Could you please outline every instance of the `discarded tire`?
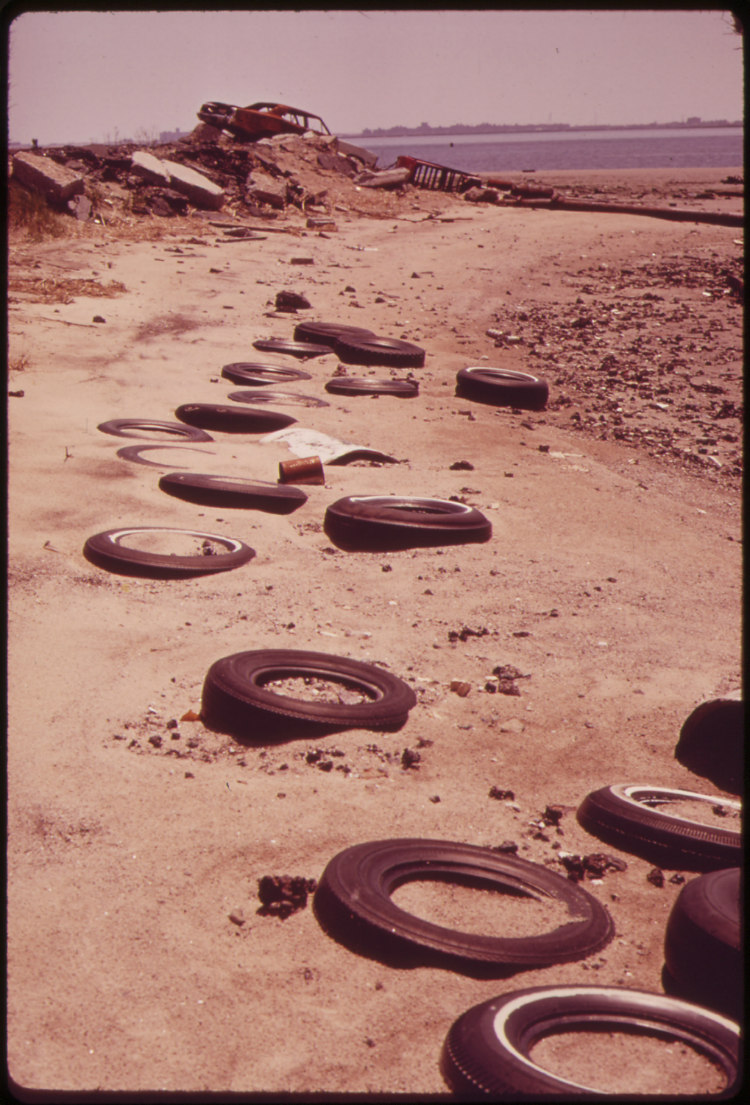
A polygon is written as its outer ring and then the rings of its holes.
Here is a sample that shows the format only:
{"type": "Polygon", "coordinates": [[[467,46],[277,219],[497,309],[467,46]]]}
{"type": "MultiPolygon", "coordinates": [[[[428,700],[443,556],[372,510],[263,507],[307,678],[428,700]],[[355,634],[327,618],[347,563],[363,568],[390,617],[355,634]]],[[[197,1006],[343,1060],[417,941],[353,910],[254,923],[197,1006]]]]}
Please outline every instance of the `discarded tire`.
{"type": "Polygon", "coordinates": [[[260,391],[240,391],[229,393],[228,398],[233,401],[253,405],[261,405],[267,403],[274,403],[281,405],[301,406],[308,408],[318,408],[330,406],[328,402],[318,397],[288,392],[258,390],[260,391]]]}
{"type": "MultiPolygon", "coordinates": [[[[188,451],[201,452],[205,452],[202,450],[192,449],[188,446],[176,446],[164,444],[155,445],[151,444],[142,444],[139,445],[123,447],[117,451],[117,456],[125,460],[144,465],[164,468],[167,467],[174,467],[174,465],[145,459],[141,456],[141,453],[152,450],[183,449],[188,451]]],[[[211,452],[207,455],[216,455],[211,452]]]]}
{"type": "Polygon", "coordinates": [[[691,1045],[720,1069],[726,1084],[716,1098],[729,1097],[738,1086],[740,1061],[739,1026],[723,1016],[672,997],[616,987],[573,985],[530,988],[504,994],[471,1007],[454,1022],[446,1037],[441,1056],[441,1072],[448,1086],[464,1100],[516,1098],[551,1099],[609,1096],[603,1091],[553,1074],[536,1064],[531,1054],[535,1045],[547,1035],[584,1030],[645,1033],[691,1045]]]}
{"type": "Polygon", "coordinates": [[[462,368],[456,375],[456,395],[496,406],[508,406],[526,409],[543,409],[546,405],[549,393],[548,385],[545,380],[530,374],[502,369],[495,369],[478,366],[462,368]]]}
{"type": "Polygon", "coordinates": [[[302,321],[296,325],[294,332],[294,339],[299,341],[317,343],[333,348],[339,338],[348,338],[353,339],[375,337],[374,332],[368,329],[343,324],[309,321],[302,321]]]}
{"type": "Polygon", "coordinates": [[[665,961],[664,983],[669,992],[724,1013],[738,1020],[742,1016],[744,968],[741,947],[740,896],[740,869],[736,867],[714,871],[694,878],[683,887],[672,908],[666,928],[664,949],[665,961]]]}
{"type": "Polygon", "coordinates": [[[285,383],[302,379],[312,379],[311,374],[299,369],[282,366],[249,362],[236,362],[223,366],[221,375],[233,382],[246,385],[261,386],[271,383],[285,383]]]}
{"type": "Polygon", "coordinates": [[[329,380],[325,385],[326,391],[334,394],[355,395],[392,395],[403,398],[409,398],[417,396],[419,392],[417,381],[377,379],[362,377],[352,377],[340,376],[329,380]]]}
{"type": "Polygon", "coordinates": [[[156,439],[153,434],[165,434],[185,440],[198,441],[213,441],[212,437],[203,430],[196,427],[189,427],[176,422],[142,419],[115,419],[99,424],[97,428],[102,432],[117,436],[136,438],[145,438],[149,440],[162,440],[157,435],[156,439]]]}
{"type": "Polygon", "coordinates": [[[420,347],[406,341],[374,335],[368,338],[364,337],[354,338],[343,336],[336,340],[334,350],[341,361],[348,364],[373,365],[385,365],[395,367],[422,367],[425,361],[425,351],[420,347]]]}
{"type": "Polygon", "coordinates": [[[182,421],[195,426],[230,433],[266,433],[288,426],[298,420],[284,412],[264,410],[249,410],[236,407],[205,403],[183,404],[175,410],[175,415],[182,421]]]}
{"type": "Polygon", "coordinates": [[[399,678],[375,665],[323,653],[293,650],[273,649],[241,652],[222,658],[213,664],[205,677],[202,699],[202,718],[209,727],[250,739],[259,733],[265,735],[280,725],[282,736],[290,722],[337,728],[392,729],[402,726],[417,700],[413,690],[399,678]],[[347,691],[356,691],[367,699],[357,702],[310,701],[276,693],[266,688],[267,683],[291,677],[339,683],[347,691]]]}
{"type": "Polygon", "coordinates": [[[587,831],[627,852],[631,852],[668,867],[693,870],[708,870],[739,865],[741,852],[741,832],[737,829],[721,828],[695,820],[683,814],[676,815],[668,812],[669,803],[697,801],[710,808],[719,806],[729,813],[739,814],[742,805],[737,801],[686,791],[647,785],[619,784],[602,788],[588,795],[578,809],[577,816],[580,823],[587,831]]]}
{"type": "Polygon", "coordinates": [[[683,724],[675,751],[676,759],[694,773],[708,779],[721,789],[734,794],[741,794],[744,777],[744,702],[739,691],[736,695],[704,702],[695,708],[683,724]]]}
{"type": "Polygon", "coordinates": [[[255,556],[255,551],[239,540],[197,531],[152,526],[112,529],[93,536],[86,541],[83,551],[85,557],[97,566],[116,572],[160,577],[185,576],[213,573],[234,569],[246,563],[255,556]],[[185,556],[152,553],[122,545],[125,538],[155,533],[187,536],[203,542],[203,550],[201,554],[185,556]],[[217,554],[213,546],[219,546],[227,551],[217,554]]]}
{"type": "Polygon", "coordinates": [[[400,949],[421,949],[429,961],[444,959],[454,966],[464,964],[518,970],[581,959],[605,946],[613,936],[613,924],[605,908],[585,889],[540,865],[465,843],[414,838],[359,843],[339,853],[328,864],[320,880],[315,902],[320,922],[333,934],[358,938],[364,952],[381,954],[400,949]],[[528,937],[474,935],[438,925],[411,914],[395,905],[390,895],[403,882],[432,879],[498,889],[539,900],[554,899],[566,906],[569,916],[564,924],[552,931],[528,937]]]}
{"type": "Polygon", "coordinates": [[[297,488],[281,486],[277,484],[246,480],[229,476],[175,472],[162,476],[158,486],[167,493],[187,501],[203,505],[211,505],[245,509],[255,509],[275,513],[291,513],[307,500],[306,494],[297,488]]]}
{"type": "Polygon", "coordinates": [[[388,548],[402,548],[488,541],[492,533],[491,523],[480,511],[467,505],[448,500],[421,498],[405,498],[394,496],[360,496],[342,498],[327,508],[324,520],[324,530],[333,542],[347,549],[388,548]]]}
{"type": "Polygon", "coordinates": [[[266,351],[274,351],[304,358],[330,354],[331,350],[328,345],[317,342],[304,342],[278,338],[260,339],[252,343],[255,349],[266,351]]]}

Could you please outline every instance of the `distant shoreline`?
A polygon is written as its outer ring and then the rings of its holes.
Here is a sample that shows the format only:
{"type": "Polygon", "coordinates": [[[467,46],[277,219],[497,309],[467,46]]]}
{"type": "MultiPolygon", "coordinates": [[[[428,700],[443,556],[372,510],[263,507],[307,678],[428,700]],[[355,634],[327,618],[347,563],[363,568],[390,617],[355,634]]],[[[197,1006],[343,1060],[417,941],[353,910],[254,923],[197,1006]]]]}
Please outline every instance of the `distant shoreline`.
{"type": "Polygon", "coordinates": [[[719,121],[706,121],[613,125],[602,124],[582,126],[563,124],[482,125],[471,127],[458,125],[449,127],[429,127],[411,128],[401,127],[366,129],[362,132],[354,133],[342,133],[338,136],[345,139],[399,138],[416,137],[449,137],[466,135],[530,133],[568,133],[598,131],[685,129],[742,129],[744,124],[741,120],[732,122],[721,120],[719,121]]]}

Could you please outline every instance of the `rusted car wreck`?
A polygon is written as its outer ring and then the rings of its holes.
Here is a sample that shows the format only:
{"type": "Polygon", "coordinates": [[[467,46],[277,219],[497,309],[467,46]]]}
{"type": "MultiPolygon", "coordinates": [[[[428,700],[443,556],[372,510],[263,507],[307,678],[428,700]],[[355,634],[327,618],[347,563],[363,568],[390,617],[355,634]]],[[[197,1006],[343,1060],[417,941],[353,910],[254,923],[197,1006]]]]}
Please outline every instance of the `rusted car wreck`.
{"type": "Polygon", "coordinates": [[[320,117],[304,110],[270,102],[260,102],[244,107],[240,107],[218,102],[208,102],[203,104],[197,114],[202,122],[219,129],[226,130],[239,139],[254,140],[279,134],[302,134],[308,131],[329,135],[330,130],[320,117]]]}

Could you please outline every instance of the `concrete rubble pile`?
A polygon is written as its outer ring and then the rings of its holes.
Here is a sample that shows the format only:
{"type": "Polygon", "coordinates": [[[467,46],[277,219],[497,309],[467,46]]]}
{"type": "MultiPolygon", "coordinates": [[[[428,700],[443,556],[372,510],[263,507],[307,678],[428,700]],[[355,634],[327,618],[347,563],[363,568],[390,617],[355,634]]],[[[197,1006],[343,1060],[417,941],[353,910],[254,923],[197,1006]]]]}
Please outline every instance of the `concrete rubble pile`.
{"type": "Polygon", "coordinates": [[[107,218],[117,206],[135,215],[173,216],[187,214],[193,208],[214,212],[222,208],[251,215],[272,217],[289,207],[305,211],[308,207],[325,206],[327,179],[352,187],[382,178],[385,185],[388,174],[374,172],[377,156],[328,134],[280,135],[250,143],[239,142],[201,123],[191,134],[175,143],[142,148],[133,143],[83,146],[69,145],[17,152],[10,158],[10,178],[25,189],[43,196],[51,207],[79,218],[107,218]]]}

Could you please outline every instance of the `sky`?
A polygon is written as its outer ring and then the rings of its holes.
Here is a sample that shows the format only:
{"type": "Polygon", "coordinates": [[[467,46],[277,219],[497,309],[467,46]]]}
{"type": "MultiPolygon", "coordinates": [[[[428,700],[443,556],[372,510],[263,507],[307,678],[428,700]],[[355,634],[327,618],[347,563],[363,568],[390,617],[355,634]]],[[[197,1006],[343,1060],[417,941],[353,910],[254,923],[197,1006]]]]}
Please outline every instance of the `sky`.
{"type": "Polygon", "coordinates": [[[198,123],[196,112],[207,99],[245,106],[256,101],[279,101],[320,115],[334,134],[349,134],[397,125],[510,124],[562,122],[577,125],[680,122],[690,116],[734,121],[743,118],[743,50],[728,10],[436,9],[170,10],[22,10],[7,24],[9,141],[39,145],[156,140],[162,131],[191,131],[198,123]]]}

